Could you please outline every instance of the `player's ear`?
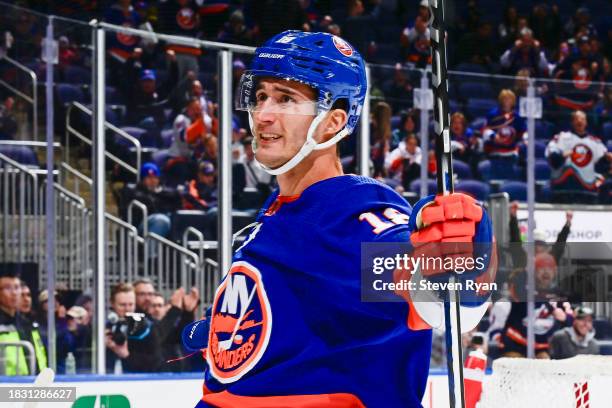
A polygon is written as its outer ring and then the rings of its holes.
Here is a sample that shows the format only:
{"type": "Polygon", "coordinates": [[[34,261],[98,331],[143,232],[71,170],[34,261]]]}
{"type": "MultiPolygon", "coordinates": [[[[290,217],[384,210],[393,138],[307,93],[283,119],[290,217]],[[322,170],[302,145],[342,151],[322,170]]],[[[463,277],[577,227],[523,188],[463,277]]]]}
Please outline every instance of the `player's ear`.
{"type": "Polygon", "coordinates": [[[322,131],[323,135],[323,142],[328,140],[334,136],[344,128],[347,122],[348,115],[345,110],[341,109],[332,109],[328,114],[323,122],[323,127],[322,131]]]}

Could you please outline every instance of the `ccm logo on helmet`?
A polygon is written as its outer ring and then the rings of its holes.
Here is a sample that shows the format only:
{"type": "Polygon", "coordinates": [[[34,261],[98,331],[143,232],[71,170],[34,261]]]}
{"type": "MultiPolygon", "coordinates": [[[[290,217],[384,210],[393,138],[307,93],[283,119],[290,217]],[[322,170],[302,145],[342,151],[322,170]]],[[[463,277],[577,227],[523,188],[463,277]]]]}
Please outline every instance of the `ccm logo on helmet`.
{"type": "Polygon", "coordinates": [[[333,37],[333,42],[338,51],[345,56],[349,57],[353,55],[353,50],[351,46],[345,41],[341,38],[336,36],[333,37]]]}
{"type": "Polygon", "coordinates": [[[268,344],[271,332],[272,320],[271,310],[260,272],[253,266],[246,262],[236,262],[232,266],[226,278],[217,290],[212,310],[207,353],[207,360],[213,376],[222,383],[230,383],[238,380],[255,366],[264,354],[268,344]]]}

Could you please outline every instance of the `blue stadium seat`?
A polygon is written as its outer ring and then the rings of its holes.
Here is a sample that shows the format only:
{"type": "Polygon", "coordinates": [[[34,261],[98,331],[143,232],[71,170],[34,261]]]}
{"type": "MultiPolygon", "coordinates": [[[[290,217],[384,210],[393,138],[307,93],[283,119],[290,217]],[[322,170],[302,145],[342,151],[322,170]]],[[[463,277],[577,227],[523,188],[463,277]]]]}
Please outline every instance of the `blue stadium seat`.
{"type": "Polygon", "coordinates": [[[107,104],[116,105],[121,105],[125,104],[123,98],[121,94],[116,88],[111,86],[107,86],[105,92],[105,96],[106,102],[107,104]]]}
{"type": "Polygon", "coordinates": [[[467,72],[482,73],[487,73],[485,69],[482,65],[464,62],[457,65],[455,69],[457,71],[467,72]]]}
{"type": "Polygon", "coordinates": [[[460,179],[472,179],[472,173],[469,165],[466,163],[462,161],[458,160],[453,160],[453,171],[457,176],[460,179]]]}
{"type": "Polygon", "coordinates": [[[469,98],[466,105],[466,109],[467,113],[471,118],[482,117],[486,117],[491,110],[497,106],[497,101],[493,99],[469,98]]]}
{"type": "Polygon", "coordinates": [[[152,156],[152,161],[161,169],[163,169],[170,156],[167,150],[159,150],[155,152],[154,152],[152,156]]]}
{"type": "Polygon", "coordinates": [[[550,202],[551,194],[551,190],[549,181],[539,188],[536,192],[536,201],[539,202],[545,203],[550,202]]]}
{"type": "Polygon", "coordinates": [[[491,162],[488,160],[482,160],[478,165],[478,172],[480,176],[481,179],[485,181],[489,181],[490,180],[491,168],[491,162]]]}
{"type": "Polygon", "coordinates": [[[459,84],[459,91],[460,97],[466,100],[470,98],[475,97],[483,99],[494,99],[495,97],[493,90],[491,86],[486,79],[480,78],[479,82],[464,81],[459,84]]]}
{"type": "Polygon", "coordinates": [[[64,106],[66,106],[74,101],[82,103],[85,103],[85,97],[83,91],[81,87],[77,85],[64,83],[59,83],[56,88],[58,101],[64,106]]]}
{"type": "Polygon", "coordinates": [[[602,136],[605,142],[606,141],[612,141],[612,122],[606,122],[608,123],[604,123],[603,128],[602,136]]]}
{"type": "MultiPolygon", "coordinates": [[[[420,194],[421,179],[413,180],[410,184],[410,191],[417,194],[420,194]]],[[[436,180],[432,180],[430,179],[427,183],[428,191],[428,195],[436,194],[437,190],[437,184],[436,180]]]]}
{"type": "Polygon", "coordinates": [[[551,139],[553,135],[554,131],[554,124],[550,122],[542,120],[536,120],[535,125],[535,135],[536,139],[543,139],[547,141],[551,139]]]}
{"type": "Polygon", "coordinates": [[[40,164],[36,155],[32,149],[28,146],[6,145],[0,145],[0,153],[21,164],[27,166],[36,167],[40,167],[40,164]]]}
{"type": "Polygon", "coordinates": [[[550,180],[550,176],[551,170],[550,166],[547,160],[545,159],[536,159],[535,166],[535,179],[539,181],[550,180]]]}
{"type": "Polygon", "coordinates": [[[399,47],[395,44],[381,43],[376,45],[375,60],[380,63],[385,63],[392,64],[397,62],[400,60],[400,56],[399,47]]]}
{"type": "Polygon", "coordinates": [[[458,182],[455,186],[455,191],[465,193],[473,197],[477,200],[481,201],[485,201],[488,197],[490,192],[490,188],[488,184],[475,180],[464,180],[458,182]]]}
{"type": "Polygon", "coordinates": [[[612,140],[608,140],[606,143],[606,145],[608,152],[612,152],[612,140]]]}
{"type": "MultiPolygon", "coordinates": [[[[547,143],[543,141],[539,140],[535,140],[535,158],[538,159],[544,159],[545,157],[545,153],[547,145],[547,143]]],[[[527,146],[524,142],[519,145],[519,153],[520,157],[526,158],[527,156],[527,146]]]]}
{"type": "Polygon", "coordinates": [[[593,324],[595,331],[595,338],[599,340],[604,340],[604,339],[608,340],[612,339],[612,323],[608,319],[604,318],[597,318],[593,320],[593,324]]]}
{"type": "Polygon", "coordinates": [[[527,197],[527,183],[520,181],[506,181],[501,185],[500,190],[501,192],[505,192],[509,194],[511,200],[526,201],[527,197]]]}
{"type": "Polygon", "coordinates": [[[174,130],[172,129],[165,129],[161,131],[162,147],[163,148],[169,148],[172,143],[174,135],[174,130]]]}
{"type": "MultiPolygon", "coordinates": [[[[150,136],[149,132],[144,129],[136,127],[122,127],[121,129],[130,135],[134,137],[140,141],[142,147],[158,147],[156,142],[154,138],[150,136]]],[[[115,140],[119,143],[117,144],[132,146],[124,141],[126,140],[119,137],[115,140]]]]}
{"type": "Polygon", "coordinates": [[[64,82],[72,84],[92,84],[92,77],[91,70],[80,66],[75,66],[69,65],[63,67],[63,78],[64,82]]]}

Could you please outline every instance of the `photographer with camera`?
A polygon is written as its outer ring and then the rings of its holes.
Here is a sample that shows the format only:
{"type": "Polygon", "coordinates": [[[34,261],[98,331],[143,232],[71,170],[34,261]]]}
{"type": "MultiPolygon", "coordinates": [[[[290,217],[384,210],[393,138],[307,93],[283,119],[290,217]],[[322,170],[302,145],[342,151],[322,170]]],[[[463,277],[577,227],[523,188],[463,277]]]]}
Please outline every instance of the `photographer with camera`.
{"type": "Polygon", "coordinates": [[[111,311],[108,316],[106,327],[107,370],[116,374],[126,372],[154,372],[158,371],[163,361],[158,333],[153,324],[143,313],[135,313],[136,305],[134,288],[129,284],[122,283],[115,286],[111,292],[111,311]]]}

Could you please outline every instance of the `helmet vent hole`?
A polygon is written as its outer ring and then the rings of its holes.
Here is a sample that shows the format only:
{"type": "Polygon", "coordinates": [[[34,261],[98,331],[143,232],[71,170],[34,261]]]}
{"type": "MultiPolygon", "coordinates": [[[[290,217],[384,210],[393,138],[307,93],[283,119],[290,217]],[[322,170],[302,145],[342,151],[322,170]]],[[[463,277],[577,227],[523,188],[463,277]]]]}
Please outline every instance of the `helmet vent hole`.
{"type": "Polygon", "coordinates": [[[314,44],[319,47],[322,47],[323,45],[323,41],[321,40],[317,41],[314,44]]]}

